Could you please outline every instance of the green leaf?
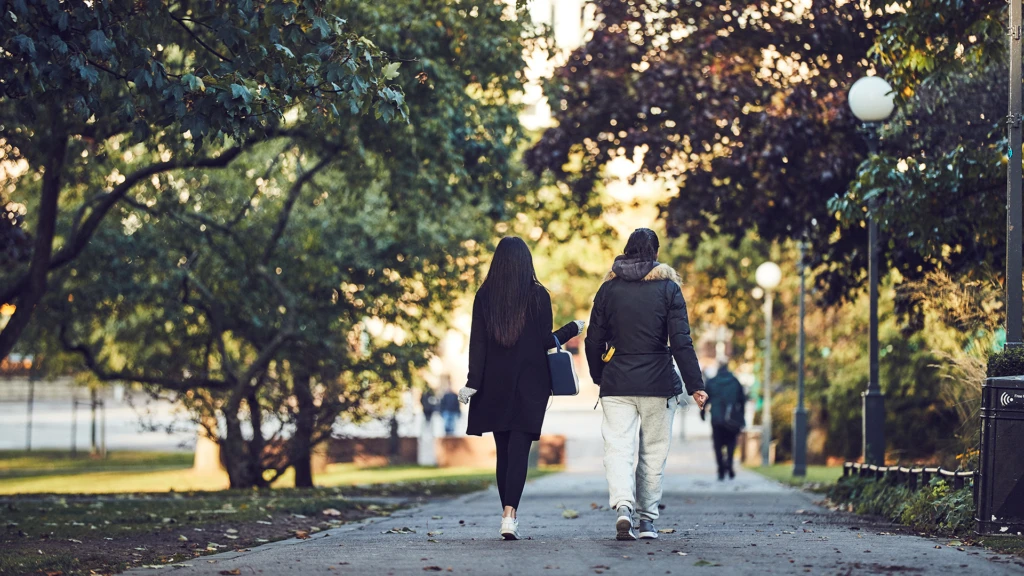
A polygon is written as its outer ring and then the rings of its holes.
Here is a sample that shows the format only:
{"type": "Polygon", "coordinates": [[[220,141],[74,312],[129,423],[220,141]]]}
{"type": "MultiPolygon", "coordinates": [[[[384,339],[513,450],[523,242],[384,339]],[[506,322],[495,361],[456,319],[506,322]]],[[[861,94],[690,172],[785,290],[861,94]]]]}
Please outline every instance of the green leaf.
{"type": "Polygon", "coordinates": [[[240,98],[247,104],[252,102],[253,97],[249,89],[244,86],[237,84],[231,84],[232,98],[240,98]]]}
{"type": "Polygon", "coordinates": [[[287,47],[281,44],[274,44],[275,48],[279,51],[283,53],[287,56],[291,58],[295,58],[294,53],[287,47]]]}
{"type": "Polygon", "coordinates": [[[87,35],[90,51],[97,55],[105,57],[110,55],[112,52],[112,47],[113,43],[109,40],[102,30],[92,30],[87,35]]]}
{"type": "Polygon", "coordinates": [[[331,32],[330,27],[327,22],[322,16],[316,16],[312,18],[314,28],[320,31],[321,37],[325,39],[329,37],[331,32]]]}
{"type": "Polygon", "coordinates": [[[401,62],[392,62],[384,67],[382,73],[384,77],[388,80],[393,80],[399,76],[398,70],[401,65],[401,62]]]}
{"type": "Polygon", "coordinates": [[[205,85],[202,79],[197,77],[193,74],[186,74],[181,78],[182,84],[187,86],[192,91],[205,91],[205,85]]]}

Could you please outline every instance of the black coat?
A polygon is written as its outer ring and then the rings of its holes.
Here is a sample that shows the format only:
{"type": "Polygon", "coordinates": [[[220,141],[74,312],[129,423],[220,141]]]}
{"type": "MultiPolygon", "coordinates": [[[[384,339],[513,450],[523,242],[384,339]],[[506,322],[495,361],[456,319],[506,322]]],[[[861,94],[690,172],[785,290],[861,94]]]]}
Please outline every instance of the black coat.
{"type": "Polygon", "coordinates": [[[521,431],[539,438],[551,390],[551,383],[546,351],[555,346],[554,337],[562,344],[579,334],[577,325],[571,322],[552,334],[552,310],[550,298],[546,290],[538,284],[528,309],[522,333],[514,346],[506,348],[489,336],[484,312],[485,300],[478,293],[473,306],[467,387],[478,390],[470,401],[467,434],[474,435],[497,431],[521,431]]]}
{"type": "Polygon", "coordinates": [[[685,303],[680,289],[681,279],[669,265],[627,259],[619,256],[596,296],[585,346],[588,363],[593,381],[601,386],[601,396],[643,396],[670,397],[682,394],[684,381],[687,395],[705,389],[691,338],[685,303]],[[614,347],[616,351],[608,363],[603,362],[602,356],[609,347],[614,347]],[[680,373],[673,368],[673,357],[680,373]]]}

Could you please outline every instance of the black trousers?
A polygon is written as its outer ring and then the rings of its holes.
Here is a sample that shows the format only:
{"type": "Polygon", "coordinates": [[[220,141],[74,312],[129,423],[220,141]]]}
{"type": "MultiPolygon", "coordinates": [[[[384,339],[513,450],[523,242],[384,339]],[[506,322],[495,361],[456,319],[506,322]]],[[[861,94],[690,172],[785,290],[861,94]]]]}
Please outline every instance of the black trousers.
{"type": "Polygon", "coordinates": [[[518,509],[525,484],[527,475],[529,453],[534,438],[527,433],[515,431],[495,431],[494,435],[497,452],[496,478],[502,507],[509,506],[518,509]]]}
{"type": "Polygon", "coordinates": [[[723,426],[712,424],[713,442],[719,474],[733,470],[733,456],[736,446],[738,433],[728,429],[723,426]]]}

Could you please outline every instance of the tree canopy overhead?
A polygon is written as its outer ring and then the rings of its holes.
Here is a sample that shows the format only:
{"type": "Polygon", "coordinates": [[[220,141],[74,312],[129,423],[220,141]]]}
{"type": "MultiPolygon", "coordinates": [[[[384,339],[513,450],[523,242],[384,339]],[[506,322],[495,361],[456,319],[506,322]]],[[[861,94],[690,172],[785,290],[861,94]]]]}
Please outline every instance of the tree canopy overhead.
{"type": "MultiPolygon", "coordinates": [[[[740,239],[751,228],[768,240],[799,236],[805,229],[816,243],[818,262],[838,268],[865,264],[861,229],[843,230],[837,239],[826,200],[844,192],[863,156],[864,145],[856,134],[856,123],[846,104],[845,91],[870,66],[865,58],[874,38],[873,23],[854,3],[813,2],[805,9],[788,2],[680,2],[599,0],[597,26],[585,44],[571,54],[566,65],[557,70],[548,92],[559,126],[548,130],[527,158],[532,168],[572,182],[583,195],[599,180],[603,166],[617,156],[640,161],[640,174],[657,174],[675,183],[680,193],[664,207],[670,234],[687,234],[695,243],[705,234],[726,234],[740,239]],[[564,167],[575,158],[581,158],[582,170],[571,173],[564,167]]],[[[845,292],[849,279],[834,286],[837,294],[845,292]]]]}
{"type": "Polygon", "coordinates": [[[400,63],[391,61],[371,40],[333,13],[325,0],[238,2],[145,0],[133,2],[110,0],[40,1],[0,0],[0,20],[5,30],[0,51],[0,116],[3,126],[0,154],[20,172],[7,175],[6,195],[17,188],[17,196],[6,202],[3,246],[24,245],[15,235],[23,220],[32,238],[32,250],[8,251],[17,264],[4,270],[0,302],[17,304],[17,310],[0,334],[0,357],[10,351],[46,290],[49,272],[74,260],[82,251],[106,214],[136,185],[168,171],[191,167],[223,168],[253,143],[295,127],[292,114],[299,114],[311,130],[350,115],[370,112],[385,121],[406,116],[404,95],[394,82],[400,63]],[[123,159],[112,149],[145,143],[139,157],[123,159]]]}
{"type": "MultiPolygon", "coordinates": [[[[408,121],[384,125],[369,114],[345,115],[322,127],[319,116],[302,112],[294,122],[239,151],[227,167],[176,169],[139,182],[100,224],[80,257],[52,274],[55,285],[39,310],[39,325],[28,329],[26,345],[57,340],[100,379],[135,382],[184,404],[225,453],[232,486],[265,485],[289,466],[295,466],[298,484],[309,483],[309,449],[330,436],[337,417],[361,419],[390,404],[417,379],[457,299],[475,282],[480,253],[492,236],[496,220],[527,202],[516,157],[523,137],[514,96],[520,89],[525,26],[500,4],[486,4],[471,12],[446,0],[401,0],[378,6],[355,0],[336,0],[329,5],[391,55],[406,62],[393,87],[407,98],[408,121]]],[[[130,173],[135,162],[147,161],[148,142],[132,144],[119,134],[99,143],[91,156],[108,162],[90,175],[99,186],[111,171],[130,173]]]]}
{"type": "Polygon", "coordinates": [[[698,244],[707,235],[725,234],[739,240],[751,229],[768,242],[809,235],[812,259],[825,302],[837,302],[863,283],[867,261],[866,215],[878,217],[883,231],[882,257],[905,278],[919,278],[931,269],[971,270],[1000,250],[1000,240],[986,229],[1000,218],[998,198],[990,193],[999,180],[999,108],[1005,110],[1004,86],[996,81],[1006,31],[999,25],[1004,2],[882,2],[646,1],[596,0],[597,24],[585,43],[557,71],[547,90],[558,125],[548,130],[526,158],[533,171],[550,173],[585,196],[602,180],[604,166],[619,156],[639,162],[639,175],[658,175],[676,185],[679,193],[663,207],[669,233],[698,244]],[[901,109],[882,132],[881,155],[864,164],[868,147],[846,100],[848,88],[860,77],[873,73],[889,75],[900,92],[901,109]],[[882,199],[869,214],[869,199],[882,199]],[[965,97],[978,106],[962,107],[965,97]]]}

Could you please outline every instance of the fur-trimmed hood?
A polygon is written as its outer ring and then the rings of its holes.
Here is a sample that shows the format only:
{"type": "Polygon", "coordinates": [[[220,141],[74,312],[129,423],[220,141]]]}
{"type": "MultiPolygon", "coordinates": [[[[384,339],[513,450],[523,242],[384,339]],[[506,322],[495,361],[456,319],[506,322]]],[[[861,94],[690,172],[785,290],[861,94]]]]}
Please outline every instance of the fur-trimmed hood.
{"type": "Polygon", "coordinates": [[[615,258],[612,268],[605,277],[603,283],[619,277],[627,281],[644,281],[671,280],[679,286],[683,284],[681,277],[671,266],[663,263],[626,259],[623,255],[615,258]]]}

